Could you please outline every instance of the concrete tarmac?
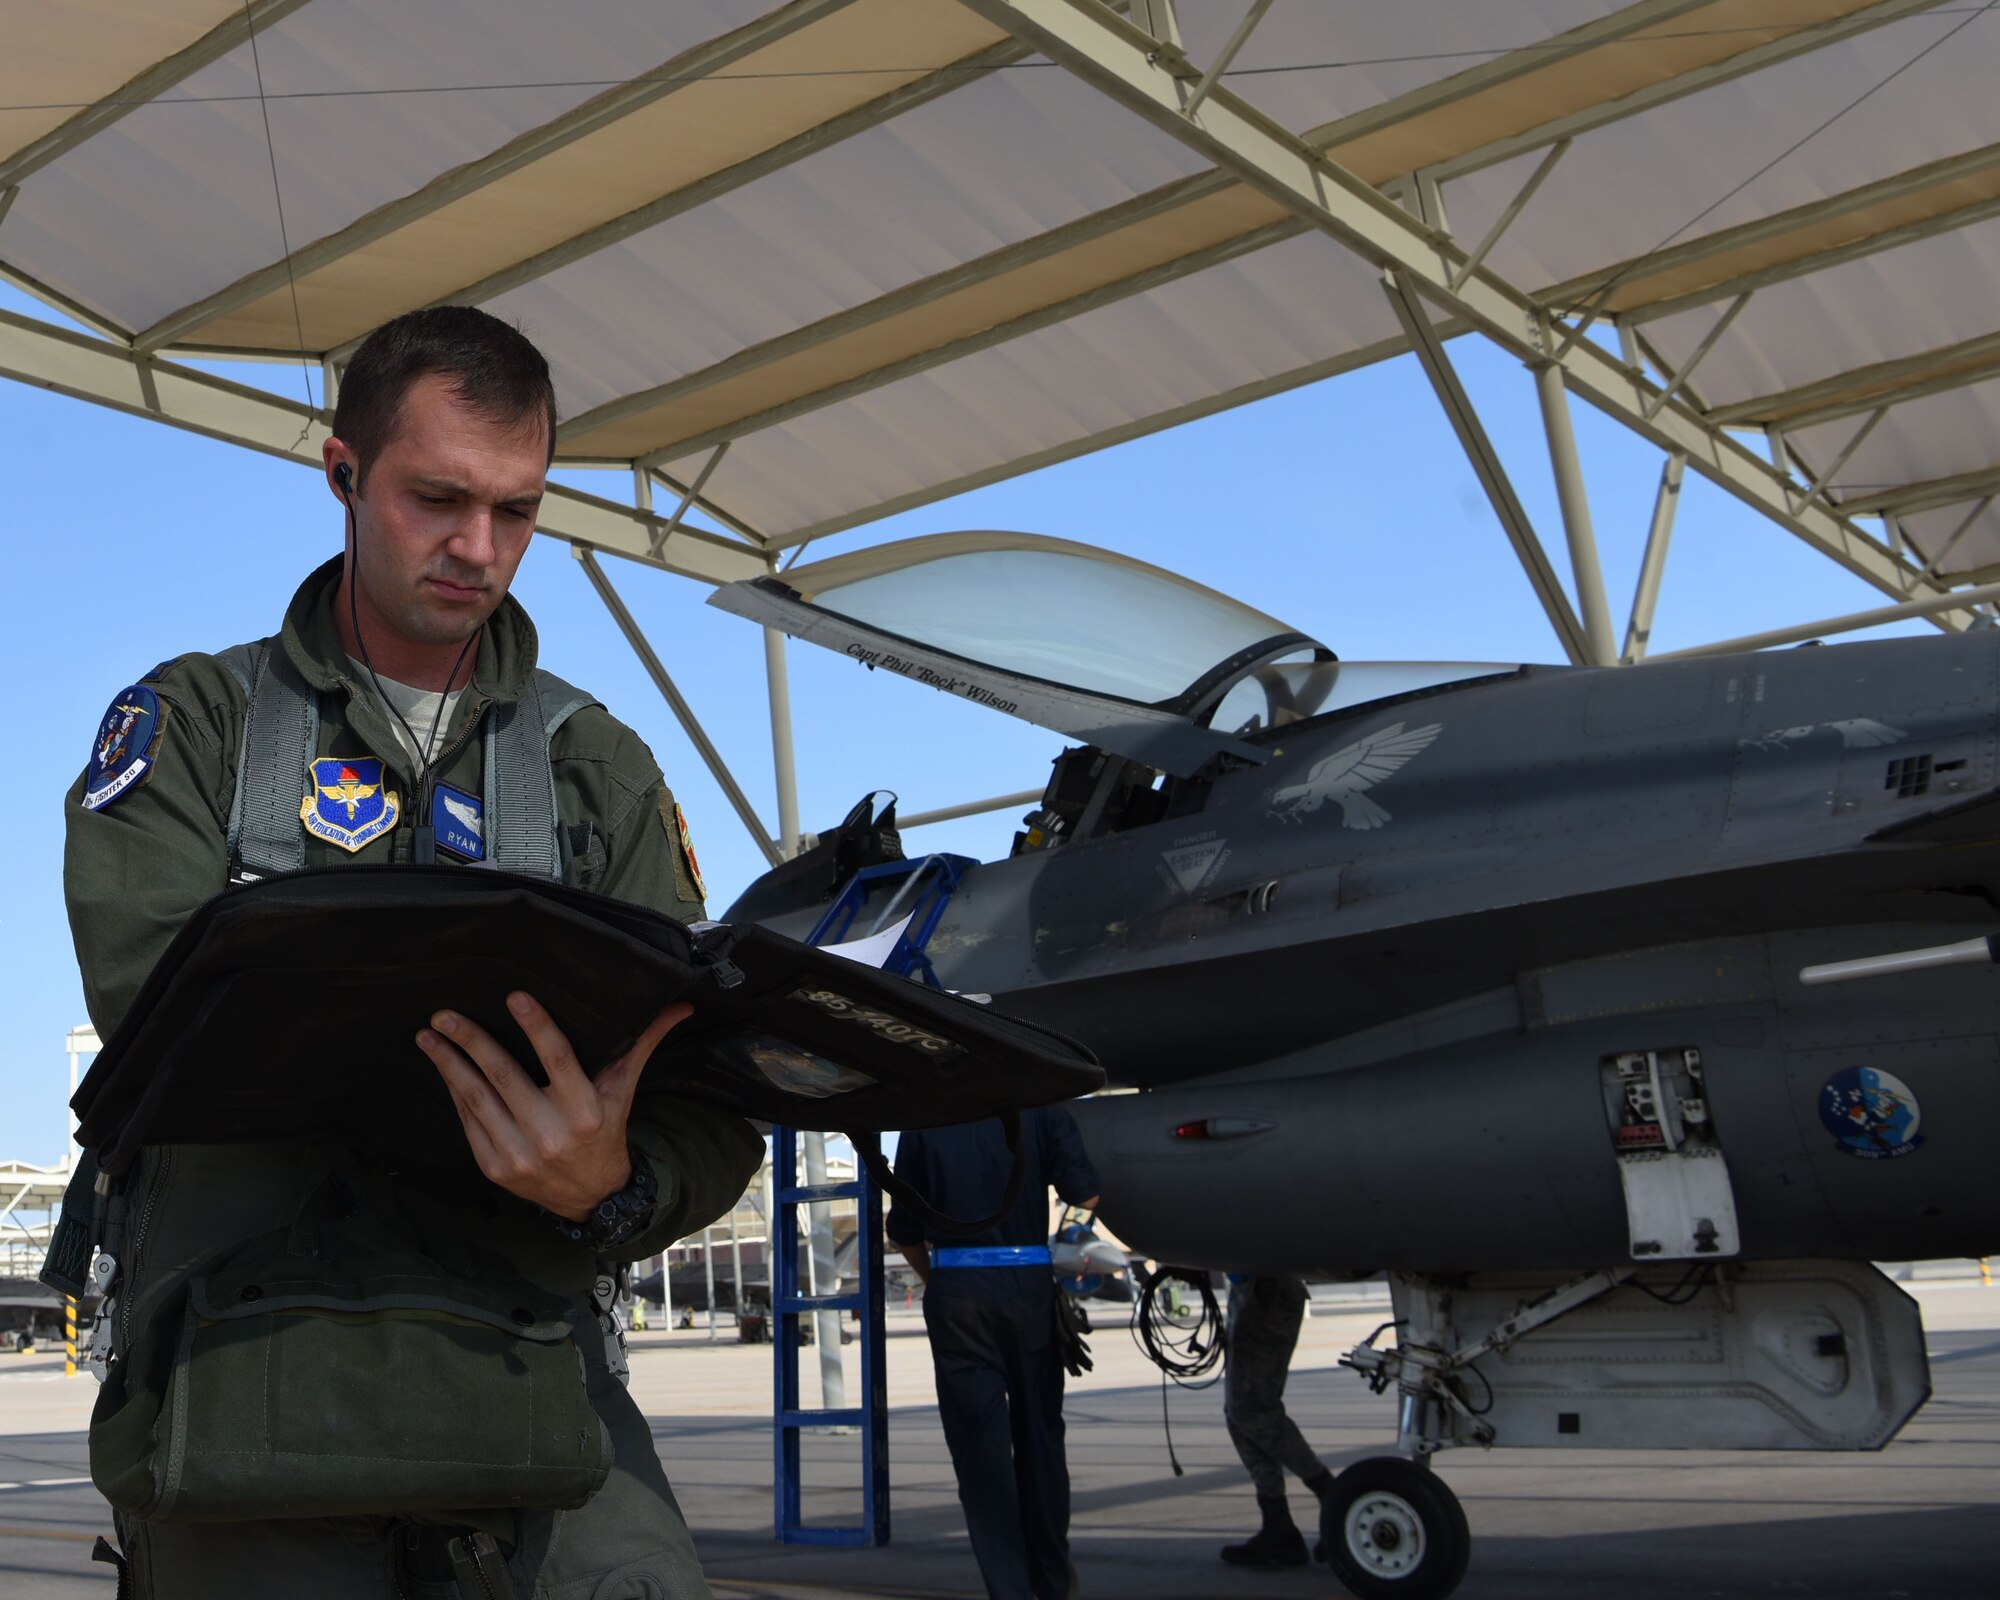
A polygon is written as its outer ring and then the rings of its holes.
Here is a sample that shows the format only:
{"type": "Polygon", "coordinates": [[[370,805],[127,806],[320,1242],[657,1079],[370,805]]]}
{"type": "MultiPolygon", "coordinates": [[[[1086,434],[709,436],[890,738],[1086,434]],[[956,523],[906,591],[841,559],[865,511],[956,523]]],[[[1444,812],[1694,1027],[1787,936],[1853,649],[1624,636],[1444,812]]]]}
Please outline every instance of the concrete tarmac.
{"type": "MultiPolygon", "coordinates": [[[[1963,1280],[1907,1283],[1924,1305],[1935,1395],[1896,1441],[1877,1455],[1615,1451],[1454,1451],[1441,1458],[1441,1474],[1463,1500],[1475,1541],[1464,1600],[1691,1600],[1695,1597],[1992,1597],[2000,1594],[2000,1290],[1963,1280]]],[[[634,1336],[634,1392],[648,1416],[720,1600],[831,1600],[854,1596],[975,1600],[983,1593],[966,1539],[939,1425],[920,1313],[892,1308],[889,1352],[893,1541],[886,1548],[849,1551],[778,1545],[772,1538],[771,1350],[734,1343],[731,1325],[634,1336]]],[[[1072,1550],[1086,1600],[1192,1600],[1339,1595],[1328,1568],[1246,1572],[1221,1565],[1216,1550],[1256,1527],[1254,1496],[1223,1429],[1220,1388],[1168,1392],[1179,1478],[1163,1441],[1159,1377],[1130,1341],[1122,1307],[1101,1305],[1093,1372],[1071,1384],[1066,1410],[1074,1499],[1072,1550]]],[[[110,1521],[89,1483],[84,1428],[96,1388],[88,1377],[63,1378],[60,1355],[0,1356],[0,1600],[111,1600],[111,1569],[89,1563],[90,1542],[110,1521]]],[[[1352,1296],[1318,1304],[1303,1333],[1287,1400],[1310,1440],[1335,1469],[1387,1448],[1393,1406],[1334,1362],[1387,1315],[1387,1300],[1352,1296]]],[[[858,1440],[851,1435],[808,1438],[805,1505],[809,1521],[833,1524],[858,1516],[858,1440]]],[[[817,1351],[804,1351],[806,1402],[817,1400],[817,1351]]],[[[1293,1511],[1305,1524],[1311,1497],[1294,1486],[1293,1511]]]]}

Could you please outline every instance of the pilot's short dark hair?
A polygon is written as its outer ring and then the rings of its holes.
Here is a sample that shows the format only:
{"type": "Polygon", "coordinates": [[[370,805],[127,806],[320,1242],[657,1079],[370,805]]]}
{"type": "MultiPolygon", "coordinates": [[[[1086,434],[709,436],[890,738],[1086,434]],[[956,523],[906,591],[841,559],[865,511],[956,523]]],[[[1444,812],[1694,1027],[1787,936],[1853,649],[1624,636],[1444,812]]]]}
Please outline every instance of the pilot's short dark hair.
{"type": "Polygon", "coordinates": [[[416,310],[394,318],[366,335],[342,375],[332,426],[334,435],[356,452],[358,493],[377,454],[394,439],[405,394],[416,380],[431,373],[449,375],[458,398],[481,415],[504,426],[541,426],[553,459],[557,409],[548,364],[539,350],[514,326],[476,307],[448,305],[416,310]]]}

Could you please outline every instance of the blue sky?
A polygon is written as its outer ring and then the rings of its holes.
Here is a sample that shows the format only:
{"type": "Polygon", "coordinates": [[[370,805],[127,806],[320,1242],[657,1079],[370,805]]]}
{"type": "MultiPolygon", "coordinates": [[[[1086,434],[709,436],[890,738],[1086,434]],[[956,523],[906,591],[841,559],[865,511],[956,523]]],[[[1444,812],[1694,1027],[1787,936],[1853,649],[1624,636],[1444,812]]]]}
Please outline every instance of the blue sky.
{"type": "MultiPolygon", "coordinates": [[[[0,835],[10,859],[0,911],[0,1158],[57,1161],[66,1131],[64,1034],[86,1018],[63,910],[61,804],[110,696],[161,659],[269,634],[301,576],[340,547],[340,511],[311,471],[0,379],[0,709],[0,835]]],[[[1426,382],[1407,357],[825,540],[814,554],[954,528],[1011,528],[1063,536],[1131,553],[1235,595],[1331,645],[1344,659],[1561,660],[1560,651],[1426,382]]],[[[896,789],[906,813],[1041,785],[1058,737],[806,645],[789,645],[803,825],[830,826],[869,788],[896,789]]],[[[1654,649],[1664,650],[1885,604],[1885,598],[1690,473],[1654,629],[1654,649]]],[[[562,544],[537,539],[515,586],[540,629],[544,664],[590,689],[650,742],[691,819],[715,912],[761,870],[761,859],[562,544]]],[[[705,587],[612,559],[605,566],[742,784],[776,830],[760,634],[752,625],[706,606],[705,587]]],[[[1580,404],[1574,410],[1615,625],[1621,639],[1661,464],[1658,452],[1580,404]]],[[[1467,339],[1450,348],[1557,568],[1568,566],[1531,376],[1495,348],[1467,339]]],[[[914,832],[906,844],[990,858],[1005,852],[1018,816],[1001,813],[914,832]]],[[[237,374],[297,393],[297,370],[264,368],[237,374]]],[[[41,317],[44,309],[0,287],[0,307],[41,317]]],[[[584,473],[573,480],[616,497],[618,481],[584,473]]]]}

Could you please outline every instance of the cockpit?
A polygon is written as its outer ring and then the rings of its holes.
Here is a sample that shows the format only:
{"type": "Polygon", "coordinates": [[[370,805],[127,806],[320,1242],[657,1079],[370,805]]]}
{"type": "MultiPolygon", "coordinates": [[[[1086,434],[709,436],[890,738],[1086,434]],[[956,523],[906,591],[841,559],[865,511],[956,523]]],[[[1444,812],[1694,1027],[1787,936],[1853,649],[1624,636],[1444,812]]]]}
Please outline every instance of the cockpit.
{"type": "Polygon", "coordinates": [[[1092,546],[1022,532],[980,531],[925,536],[842,555],[776,576],[736,582],[717,591],[710,603],[796,637],[1067,735],[1082,745],[1059,756],[1043,805],[1031,817],[1019,847],[1032,848],[1134,826],[1198,808],[1198,792],[1218,774],[1264,763],[1270,743],[1288,727],[1364,704],[1517,671],[1512,663],[1344,663],[1325,645],[1261,611],[1164,569],[1092,546]]]}

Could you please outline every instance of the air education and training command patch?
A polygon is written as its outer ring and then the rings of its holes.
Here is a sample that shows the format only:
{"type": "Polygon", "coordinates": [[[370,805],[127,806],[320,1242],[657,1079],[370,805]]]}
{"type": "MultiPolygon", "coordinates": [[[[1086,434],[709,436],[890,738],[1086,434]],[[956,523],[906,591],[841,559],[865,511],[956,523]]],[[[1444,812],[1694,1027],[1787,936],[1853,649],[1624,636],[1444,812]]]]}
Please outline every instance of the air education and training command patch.
{"type": "Polygon", "coordinates": [[[149,755],[160,725],[160,704],[153,690],[137,683],[119,692],[107,710],[96,736],[86,774],[82,804],[86,810],[98,811],[139,782],[150,772],[153,764],[149,755]]]}
{"type": "Polygon", "coordinates": [[[400,816],[400,796],[385,789],[383,763],[379,758],[328,758],[314,760],[309,770],[315,788],[302,802],[300,817],[308,832],[353,853],[395,827],[400,816]]]}

